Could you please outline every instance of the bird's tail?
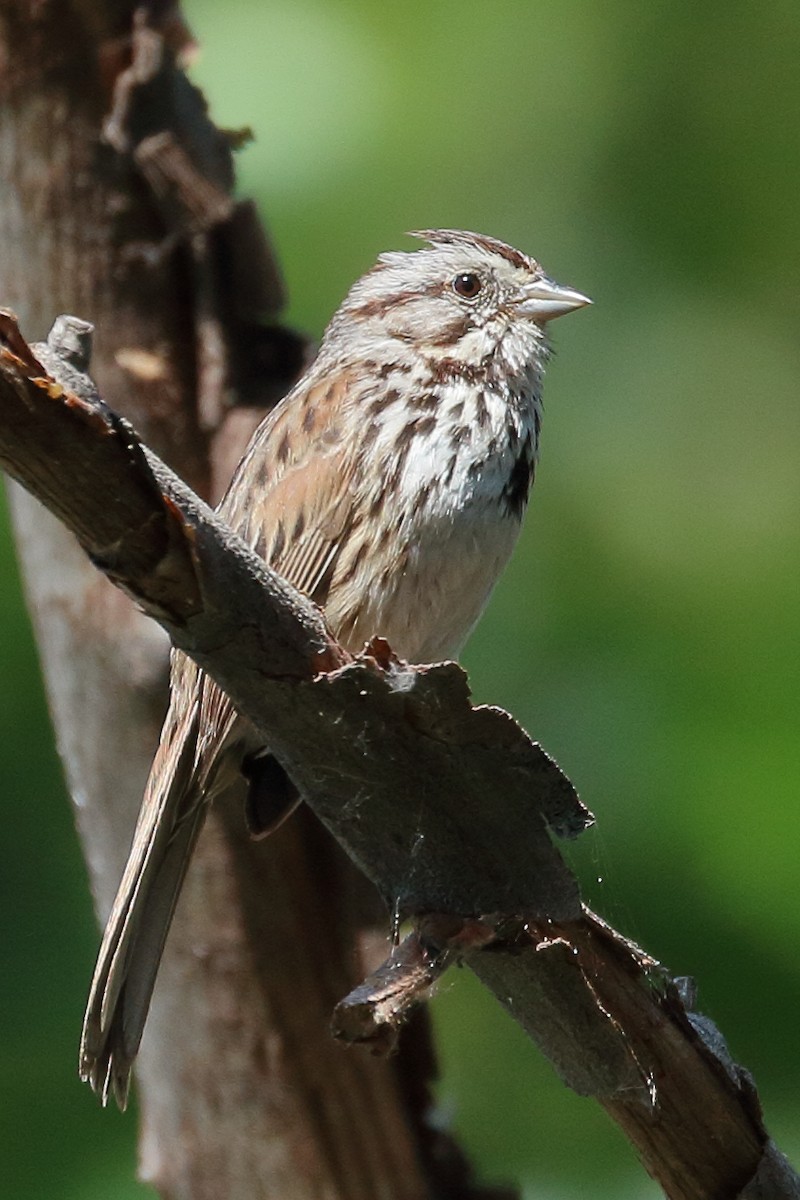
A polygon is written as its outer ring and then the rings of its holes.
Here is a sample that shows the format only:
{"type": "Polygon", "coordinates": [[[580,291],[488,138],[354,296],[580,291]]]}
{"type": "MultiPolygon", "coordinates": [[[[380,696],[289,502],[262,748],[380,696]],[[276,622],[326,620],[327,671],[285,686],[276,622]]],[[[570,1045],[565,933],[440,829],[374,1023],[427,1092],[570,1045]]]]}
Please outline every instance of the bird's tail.
{"type": "Polygon", "coordinates": [[[80,1046],[80,1075],[106,1103],[112,1093],[123,1110],[126,1106],[131,1067],[138,1050],[162,952],[193,847],[202,826],[207,808],[204,781],[198,778],[197,761],[198,705],[176,713],[173,699],[144,796],[130,854],[104,934],[90,990],[80,1046]]]}

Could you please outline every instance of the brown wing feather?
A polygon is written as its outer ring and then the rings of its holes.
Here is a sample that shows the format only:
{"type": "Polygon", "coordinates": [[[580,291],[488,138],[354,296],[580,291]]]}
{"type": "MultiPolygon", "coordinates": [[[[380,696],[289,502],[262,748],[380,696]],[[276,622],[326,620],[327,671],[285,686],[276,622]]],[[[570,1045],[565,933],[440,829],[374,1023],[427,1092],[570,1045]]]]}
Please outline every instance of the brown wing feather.
{"type": "Polygon", "coordinates": [[[297,463],[285,474],[271,491],[263,506],[262,545],[256,547],[276,570],[296,588],[323,605],[326,599],[324,584],[332,569],[341,547],[353,509],[352,482],[353,464],[346,461],[338,446],[335,451],[297,463]]]}
{"type": "MultiPolygon", "coordinates": [[[[344,445],[339,432],[343,407],[352,400],[348,377],[344,373],[333,380],[324,377],[301,394],[291,393],[257,432],[220,506],[219,512],[265,561],[296,588],[321,605],[325,605],[329,583],[355,513],[353,478],[356,459],[352,446],[344,445]]],[[[203,743],[197,747],[196,771],[208,772],[219,749],[231,735],[237,716],[232,704],[211,680],[203,676],[199,726],[203,743]]]]}

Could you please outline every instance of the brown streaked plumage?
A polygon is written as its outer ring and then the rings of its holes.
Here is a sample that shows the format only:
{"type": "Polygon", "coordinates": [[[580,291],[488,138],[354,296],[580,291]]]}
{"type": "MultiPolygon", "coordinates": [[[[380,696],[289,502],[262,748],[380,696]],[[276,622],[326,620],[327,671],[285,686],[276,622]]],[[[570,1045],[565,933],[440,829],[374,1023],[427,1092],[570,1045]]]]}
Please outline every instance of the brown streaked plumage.
{"type": "MultiPolygon", "coordinates": [[[[545,322],[588,303],[584,296],[553,284],[536,261],[491,237],[442,229],[419,234],[429,245],[413,253],[387,253],[352,289],[330,323],[314,365],[255,432],[219,510],[244,539],[290,582],[325,608],[330,627],[347,648],[356,652],[373,635],[385,636],[397,654],[413,662],[433,661],[457,654],[481,612],[516,540],[535,469],[541,414],[541,383],[548,352],[545,322]]],[[[170,704],[120,888],[101,945],[84,1023],[80,1071],[105,1102],[111,1092],[124,1108],[132,1063],[138,1050],[163,946],[196,837],[212,798],[233,787],[267,749],[212,681],[182,654],[173,653],[170,704]]]]}

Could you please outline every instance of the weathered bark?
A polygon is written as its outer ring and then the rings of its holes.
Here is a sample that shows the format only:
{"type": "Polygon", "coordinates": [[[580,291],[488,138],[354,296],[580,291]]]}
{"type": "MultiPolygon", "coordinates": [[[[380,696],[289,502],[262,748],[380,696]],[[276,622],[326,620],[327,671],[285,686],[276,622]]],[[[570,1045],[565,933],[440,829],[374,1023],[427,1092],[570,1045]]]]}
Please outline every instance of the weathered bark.
{"type": "MultiPolygon", "coordinates": [[[[0,292],[31,330],[45,331],[54,310],[79,312],[100,329],[93,368],[97,380],[155,448],[204,497],[216,495],[258,412],[227,412],[231,393],[253,406],[271,404],[300,364],[302,345],[273,321],[282,303],[279,277],[250,208],[231,201],[232,166],[228,142],[208,121],[202,100],[174,63],[187,35],[169,4],[151,3],[149,26],[130,0],[67,0],[57,4],[4,0],[0,7],[0,292]]],[[[415,1200],[438,1191],[423,1114],[399,1065],[345,1052],[330,1041],[323,1015],[354,980],[366,904],[355,901],[362,888],[334,843],[307,820],[287,828],[266,847],[242,837],[237,815],[220,811],[212,818],[197,850],[168,946],[137,1071],[142,1114],[141,1173],[167,1197],[231,1199],[270,1194],[286,1198],[387,1196],[415,1200]]],[[[127,598],[98,575],[69,533],[29,495],[12,486],[11,505],[27,595],[36,629],[49,702],[101,920],[108,911],[123,865],[165,703],[167,639],[127,598]]]]}

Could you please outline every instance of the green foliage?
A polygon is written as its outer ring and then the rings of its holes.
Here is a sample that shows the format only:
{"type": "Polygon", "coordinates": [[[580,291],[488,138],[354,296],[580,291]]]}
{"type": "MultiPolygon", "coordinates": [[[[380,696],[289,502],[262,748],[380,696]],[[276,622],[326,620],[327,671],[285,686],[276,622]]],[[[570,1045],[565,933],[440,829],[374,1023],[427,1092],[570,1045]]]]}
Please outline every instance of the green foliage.
{"type": "MultiPolygon", "coordinates": [[[[797,705],[798,483],[800,366],[797,355],[800,10],[788,0],[748,3],[519,2],[313,0],[192,1],[185,6],[205,49],[195,72],[220,124],[253,127],[258,140],[239,154],[241,191],[258,197],[291,288],[291,320],[318,333],[353,278],[411,228],[449,224],[490,232],[538,255],[555,277],[591,294],[597,306],[554,327],[559,353],[548,378],[543,457],[522,545],[466,655],[477,698],[506,705],[561,762],[599,818],[599,829],[571,852],[591,903],[675,971],[698,977],[701,1007],[719,1022],[736,1057],[755,1072],[771,1129],[787,1151],[800,1158],[798,913],[800,906],[797,705]]],[[[32,645],[4,541],[0,765],[5,809],[1,900],[5,932],[0,1173],[17,1200],[145,1196],[132,1182],[134,1120],[101,1113],[74,1075],[77,1033],[96,940],[85,881],[47,725],[32,645]]],[[[537,1197],[653,1196],[633,1155],[596,1105],[568,1094],[509,1019],[462,973],[452,974],[435,1003],[445,1067],[440,1100],[488,1177],[526,1179],[537,1197]]]]}

